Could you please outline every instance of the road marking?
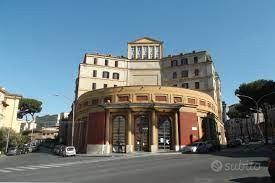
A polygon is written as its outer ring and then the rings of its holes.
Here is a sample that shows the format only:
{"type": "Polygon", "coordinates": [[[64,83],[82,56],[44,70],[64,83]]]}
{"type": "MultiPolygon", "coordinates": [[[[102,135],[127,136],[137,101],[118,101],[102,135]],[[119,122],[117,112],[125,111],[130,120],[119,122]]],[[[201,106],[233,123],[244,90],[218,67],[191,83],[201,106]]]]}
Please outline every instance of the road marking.
{"type": "Polygon", "coordinates": [[[4,173],[8,173],[12,171],[1,169],[0,168],[0,172],[4,173]]]}
{"type": "Polygon", "coordinates": [[[38,166],[51,167],[61,167],[63,165],[56,164],[52,164],[44,165],[46,164],[42,164],[38,166]]]}
{"type": "Polygon", "coordinates": [[[32,170],[43,169],[47,169],[57,167],[55,168],[61,167],[65,167],[80,164],[85,164],[103,162],[117,160],[128,159],[132,159],[140,157],[145,157],[154,155],[152,154],[142,154],[140,155],[131,155],[116,157],[112,157],[108,158],[82,161],[77,161],[62,163],[41,164],[35,165],[20,166],[12,168],[11,167],[0,169],[0,173],[9,173],[13,171],[21,171],[32,170]]]}
{"type": "Polygon", "coordinates": [[[52,167],[42,166],[36,165],[32,165],[27,167],[32,167],[40,169],[39,168],[43,169],[41,168],[50,168],[52,167]]]}
{"type": "Polygon", "coordinates": [[[3,168],[5,169],[17,171],[24,171],[24,169],[14,168],[8,167],[10,168],[3,168]]]}
{"type": "Polygon", "coordinates": [[[37,168],[25,166],[20,166],[22,167],[16,167],[22,169],[35,170],[39,168],[37,168]]]}

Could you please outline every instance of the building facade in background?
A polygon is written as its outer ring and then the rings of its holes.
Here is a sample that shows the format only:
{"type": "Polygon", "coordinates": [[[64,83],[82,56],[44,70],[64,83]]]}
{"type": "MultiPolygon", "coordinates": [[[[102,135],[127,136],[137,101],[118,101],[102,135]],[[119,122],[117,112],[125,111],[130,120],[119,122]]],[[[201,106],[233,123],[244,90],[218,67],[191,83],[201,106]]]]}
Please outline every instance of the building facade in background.
{"type": "Polygon", "coordinates": [[[177,150],[186,145],[195,141],[206,139],[213,140],[214,138],[222,144],[226,144],[222,119],[222,111],[220,81],[212,60],[210,55],[205,51],[195,52],[164,57],[163,42],[150,38],[144,37],[128,43],[128,57],[115,57],[111,55],[93,54],[85,54],[84,61],[79,65],[79,69],[75,92],[76,104],[76,112],[75,116],[76,122],[74,135],[77,148],[82,152],[93,153],[105,152],[103,153],[118,152],[149,151],[153,152],[164,149],[177,150]]]}
{"type": "Polygon", "coordinates": [[[38,116],[35,118],[36,128],[41,129],[42,127],[45,128],[55,127],[59,127],[60,121],[65,118],[68,118],[69,113],[62,113],[58,114],[50,115],[38,116]]]}
{"type": "Polygon", "coordinates": [[[22,96],[15,94],[10,93],[4,89],[5,88],[0,87],[0,128],[3,127],[9,128],[13,129],[16,133],[20,132],[20,127],[21,123],[19,119],[18,121],[17,115],[19,104],[19,102],[22,97],[22,96]]]}

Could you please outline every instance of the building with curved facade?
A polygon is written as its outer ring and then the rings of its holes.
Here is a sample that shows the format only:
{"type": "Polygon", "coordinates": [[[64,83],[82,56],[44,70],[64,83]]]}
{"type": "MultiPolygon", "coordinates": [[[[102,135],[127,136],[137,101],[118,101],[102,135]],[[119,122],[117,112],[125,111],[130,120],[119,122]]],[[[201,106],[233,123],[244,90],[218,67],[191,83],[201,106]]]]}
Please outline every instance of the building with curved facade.
{"type": "Polygon", "coordinates": [[[156,86],[123,86],[96,90],[87,92],[79,97],[76,104],[75,129],[75,134],[80,134],[76,137],[75,142],[78,146],[79,151],[88,153],[107,154],[113,152],[123,152],[146,151],[154,152],[165,150],[178,150],[182,147],[195,141],[206,139],[213,139],[217,138],[221,143],[225,143],[223,127],[219,122],[210,127],[212,120],[219,121],[217,106],[212,97],[202,92],[186,89],[174,87],[156,86]]]}
{"type": "Polygon", "coordinates": [[[199,140],[218,140],[222,145],[226,143],[221,115],[222,111],[221,106],[221,102],[220,81],[211,58],[206,51],[190,53],[164,57],[163,42],[150,38],[144,37],[128,43],[128,57],[115,57],[111,55],[93,54],[85,54],[84,60],[79,66],[78,77],[76,81],[75,100],[75,107],[74,144],[80,152],[103,154],[115,152],[123,152],[146,151],[154,152],[165,150],[178,150],[183,146],[199,140]]]}

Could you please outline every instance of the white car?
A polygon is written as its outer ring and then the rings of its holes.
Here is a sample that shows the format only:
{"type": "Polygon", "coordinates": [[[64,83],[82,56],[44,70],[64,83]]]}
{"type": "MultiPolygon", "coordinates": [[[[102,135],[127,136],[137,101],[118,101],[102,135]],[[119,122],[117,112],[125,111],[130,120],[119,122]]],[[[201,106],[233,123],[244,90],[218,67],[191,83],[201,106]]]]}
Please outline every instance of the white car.
{"type": "Polygon", "coordinates": [[[76,150],[74,146],[63,146],[62,149],[62,155],[63,157],[72,156],[76,156],[76,150]]]}
{"type": "Polygon", "coordinates": [[[208,152],[208,149],[206,143],[202,142],[195,142],[191,144],[186,146],[182,149],[182,152],[188,153],[187,152],[195,153],[199,153],[208,152]]]}

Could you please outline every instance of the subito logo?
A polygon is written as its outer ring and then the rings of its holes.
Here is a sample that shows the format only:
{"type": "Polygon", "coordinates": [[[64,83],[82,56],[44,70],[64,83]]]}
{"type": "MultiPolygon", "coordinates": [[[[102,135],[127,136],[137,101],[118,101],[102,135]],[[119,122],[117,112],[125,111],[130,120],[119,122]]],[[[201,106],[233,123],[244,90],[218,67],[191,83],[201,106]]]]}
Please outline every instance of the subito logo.
{"type": "Polygon", "coordinates": [[[221,161],[217,160],[216,160],[211,163],[211,167],[212,171],[217,172],[221,172],[223,167],[223,165],[221,161]]]}

